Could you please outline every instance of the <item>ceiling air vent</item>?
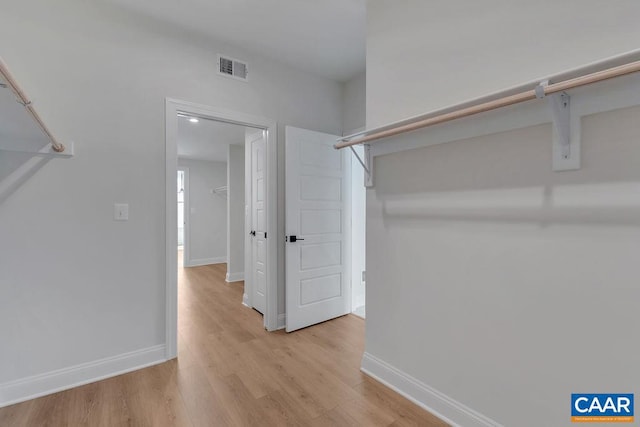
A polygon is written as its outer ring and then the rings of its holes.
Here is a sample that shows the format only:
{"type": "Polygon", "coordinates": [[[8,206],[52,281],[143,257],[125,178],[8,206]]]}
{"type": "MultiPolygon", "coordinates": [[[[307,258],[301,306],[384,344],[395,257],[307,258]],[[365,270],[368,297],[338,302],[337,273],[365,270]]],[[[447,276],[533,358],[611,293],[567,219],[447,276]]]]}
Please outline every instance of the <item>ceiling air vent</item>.
{"type": "Polygon", "coordinates": [[[248,65],[245,63],[232,58],[226,56],[218,55],[218,73],[225,76],[235,78],[240,80],[247,81],[248,69],[248,65]]]}

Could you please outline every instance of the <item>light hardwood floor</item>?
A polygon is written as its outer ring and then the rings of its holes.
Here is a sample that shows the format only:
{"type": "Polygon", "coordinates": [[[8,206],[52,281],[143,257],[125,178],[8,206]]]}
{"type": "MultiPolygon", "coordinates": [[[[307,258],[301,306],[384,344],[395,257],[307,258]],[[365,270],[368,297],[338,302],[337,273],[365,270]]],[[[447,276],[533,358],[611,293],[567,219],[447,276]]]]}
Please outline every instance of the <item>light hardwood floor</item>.
{"type": "Polygon", "coordinates": [[[268,333],[263,328],[260,314],[241,305],[243,282],[228,284],[224,282],[226,265],[220,265],[180,269],[179,286],[179,356],[177,360],[19,404],[0,409],[0,426],[272,426],[447,426],[443,422],[360,372],[359,367],[364,347],[364,319],[350,315],[289,334],[282,331],[268,333]]]}

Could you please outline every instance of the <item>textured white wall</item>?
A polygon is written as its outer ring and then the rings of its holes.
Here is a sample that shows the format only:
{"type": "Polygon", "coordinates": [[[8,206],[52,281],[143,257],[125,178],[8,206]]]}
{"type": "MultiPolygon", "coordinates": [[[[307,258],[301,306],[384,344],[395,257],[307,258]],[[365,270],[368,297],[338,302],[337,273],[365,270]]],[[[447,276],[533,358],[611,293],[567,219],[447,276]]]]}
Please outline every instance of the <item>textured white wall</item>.
{"type": "MultiPolygon", "coordinates": [[[[342,85],[221,44],[128,14],[98,2],[27,0],[4,5],[0,17],[0,52],[54,134],[64,141],[75,140],[77,156],[70,160],[51,160],[0,205],[0,335],[3,341],[0,356],[0,384],[22,378],[158,345],[165,342],[165,231],[163,210],[165,201],[165,96],[270,118],[278,122],[331,133],[341,133],[342,85]],[[250,62],[252,79],[247,83],[216,75],[216,53],[224,53],[250,62]],[[130,203],[129,222],[113,222],[113,202],[130,203]]],[[[283,159],[283,139],[279,139],[279,156],[283,159]]],[[[279,233],[282,254],[284,233],[279,233]]],[[[283,212],[283,200],[279,201],[279,212],[283,212]]],[[[280,189],[285,184],[280,173],[280,189]]]]}
{"type": "Polygon", "coordinates": [[[223,196],[210,193],[213,189],[227,184],[227,163],[187,159],[179,159],[178,166],[189,168],[188,181],[188,188],[189,212],[187,212],[189,223],[189,234],[186,240],[189,256],[186,265],[202,265],[213,261],[218,262],[222,259],[227,257],[227,200],[223,196]]]}
{"type": "MultiPolygon", "coordinates": [[[[639,299],[640,210],[639,129],[640,106],[582,117],[582,169],[559,173],[551,171],[551,124],[545,124],[377,157],[375,161],[375,188],[367,192],[367,313],[366,352],[401,371],[506,426],[570,425],[570,393],[575,392],[639,392],[640,377],[635,354],[640,350],[632,338],[639,326],[636,303],[639,299]]],[[[367,125],[373,127],[637,48],[640,31],[634,20],[640,13],[638,2],[625,1],[603,4],[594,1],[542,2],[426,2],[412,0],[399,4],[369,0],[367,50],[367,125]]],[[[487,116],[405,135],[395,141],[421,140],[426,146],[432,136],[449,128],[475,129],[484,134],[487,116]]],[[[490,117],[500,125],[500,111],[490,117]]]]}
{"type": "Polygon", "coordinates": [[[227,171],[228,177],[228,233],[227,242],[228,248],[227,277],[232,280],[239,275],[244,275],[244,250],[245,230],[244,226],[245,216],[245,151],[244,146],[228,145],[228,167],[227,171]]]}

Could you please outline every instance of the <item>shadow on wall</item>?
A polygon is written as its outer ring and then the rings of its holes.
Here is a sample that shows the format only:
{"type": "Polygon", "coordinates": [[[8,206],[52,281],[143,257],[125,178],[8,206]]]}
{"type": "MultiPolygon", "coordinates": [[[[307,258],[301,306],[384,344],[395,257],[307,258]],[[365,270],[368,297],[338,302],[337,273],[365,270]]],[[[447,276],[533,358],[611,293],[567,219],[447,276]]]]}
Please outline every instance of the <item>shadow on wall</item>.
{"type": "Polygon", "coordinates": [[[445,222],[530,223],[540,227],[576,224],[632,226],[640,226],[640,172],[635,155],[620,156],[630,150],[629,142],[637,140],[637,118],[640,113],[640,106],[583,118],[583,168],[577,171],[555,172],[551,171],[551,125],[541,125],[522,130],[506,132],[454,143],[407,151],[384,157],[384,162],[378,162],[377,173],[384,176],[396,174],[390,171],[403,171],[401,179],[380,179],[376,181],[375,196],[382,206],[382,217],[386,224],[409,225],[415,220],[425,227],[425,220],[440,223],[445,222]],[[612,114],[616,114],[616,120],[607,119],[612,114]],[[616,132],[610,132],[612,124],[616,126],[616,132]]]}
{"type": "Polygon", "coordinates": [[[468,191],[453,193],[414,193],[407,195],[396,195],[381,198],[384,223],[391,226],[396,219],[401,224],[413,220],[421,221],[428,220],[439,222],[448,221],[468,222],[531,223],[541,227],[551,226],[555,224],[611,225],[640,227],[640,197],[632,198],[630,194],[640,195],[640,181],[636,182],[567,186],[552,186],[498,190],[479,190],[475,192],[468,191]]]}
{"type": "Polygon", "coordinates": [[[39,171],[51,158],[35,157],[32,154],[26,153],[0,152],[0,205],[7,199],[21,186],[39,171]]]}
{"type": "MultiPolygon", "coordinates": [[[[546,425],[566,425],[569,395],[580,390],[632,390],[640,380],[635,353],[610,349],[625,348],[637,329],[638,273],[637,256],[640,246],[640,148],[638,144],[640,106],[582,117],[582,168],[576,171],[552,172],[552,127],[548,124],[376,157],[375,186],[367,195],[367,352],[427,386],[503,425],[539,426],[540,419],[522,417],[523,413],[545,414],[546,425]],[[607,345],[592,345],[604,338],[607,345]]],[[[412,138],[428,138],[429,132],[416,132],[412,138]]]]}
{"type": "Polygon", "coordinates": [[[31,102],[4,64],[0,58],[0,204],[4,201],[48,162],[51,149],[45,150],[50,143],[50,133],[35,110],[31,102]]]}

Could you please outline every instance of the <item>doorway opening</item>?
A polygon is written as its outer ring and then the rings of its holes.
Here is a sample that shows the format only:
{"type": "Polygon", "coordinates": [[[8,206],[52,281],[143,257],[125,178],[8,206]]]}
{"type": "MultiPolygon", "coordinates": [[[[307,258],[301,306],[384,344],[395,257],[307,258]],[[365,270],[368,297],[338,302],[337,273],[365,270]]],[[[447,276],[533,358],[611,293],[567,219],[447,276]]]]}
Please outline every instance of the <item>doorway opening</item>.
{"type": "Polygon", "coordinates": [[[178,250],[182,245],[183,263],[184,268],[218,264],[227,269],[227,281],[242,281],[244,268],[243,261],[243,252],[230,251],[228,246],[238,245],[243,248],[242,206],[244,202],[244,150],[245,130],[243,126],[221,122],[205,118],[196,118],[186,114],[178,113],[178,133],[177,137],[178,159],[178,176],[180,188],[178,190],[178,250]],[[240,207],[238,212],[228,212],[231,205],[240,207]],[[242,227],[233,227],[237,221],[242,227]],[[229,233],[231,227],[235,233],[229,233]]]}
{"type": "Polygon", "coordinates": [[[166,100],[166,230],[167,236],[166,269],[166,349],[167,359],[177,357],[177,308],[178,258],[176,250],[182,242],[184,267],[226,263],[226,282],[244,282],[244,296],[238,303],[259,310],[263,315],[264,326],[268,331],[277,329],[277,276],[276,215],[277,198],[276,160],[276,123],[269,120],[236,112],[222,111],[209,107],[171,99],[166,100]],[[179,188],[176,192],[176,176],[179,188]]]}

